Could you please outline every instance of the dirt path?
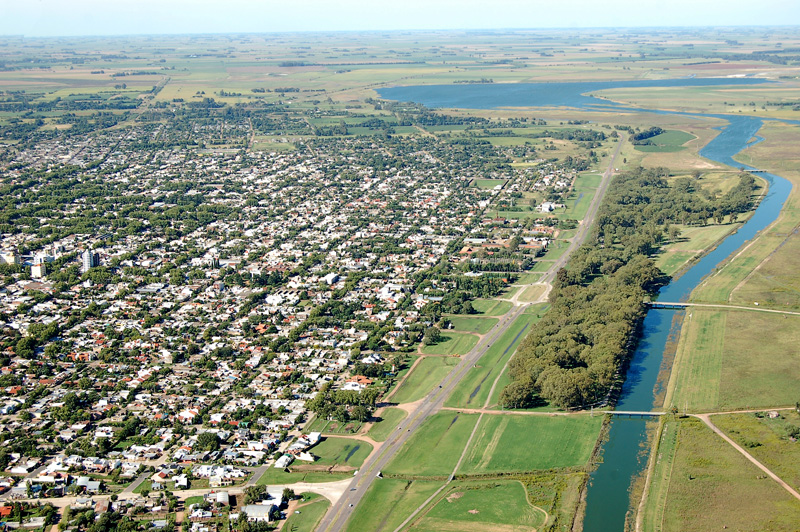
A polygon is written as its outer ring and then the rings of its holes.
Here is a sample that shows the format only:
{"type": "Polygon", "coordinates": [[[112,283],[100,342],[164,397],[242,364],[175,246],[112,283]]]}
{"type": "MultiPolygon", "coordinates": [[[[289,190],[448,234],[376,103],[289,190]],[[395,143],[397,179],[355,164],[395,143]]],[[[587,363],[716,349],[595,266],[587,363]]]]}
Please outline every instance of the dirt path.
{"type": "Polygon", "coordinates": [[[800,494],[774,473],[719,429],[710,419],[710,414],[696,414],[692,416],[703,421],[708,427],[732,446],[750,461],[775,481],[795,498],[800,501],[800,494]]]}

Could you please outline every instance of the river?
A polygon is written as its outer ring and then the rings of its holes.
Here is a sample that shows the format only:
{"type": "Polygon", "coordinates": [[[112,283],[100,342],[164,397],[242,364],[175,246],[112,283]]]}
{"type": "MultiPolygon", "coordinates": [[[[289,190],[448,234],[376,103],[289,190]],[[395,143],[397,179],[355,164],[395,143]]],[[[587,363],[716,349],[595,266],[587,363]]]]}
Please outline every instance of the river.
{"type": "MultiPolygon", "coordinates": [[[[596,90],[627,87],[693,86],[761,83],[765,81],[753,78],[692,78],[692,79],[578,83],[498,84],[458,86],[451,85],[396,87],[378,90],[381,96],[393,100],[418,102],[430,107],[453,107],[486,109],[504,107],[540,107],[567,106],[597,110],[633,110],[586,94],[596,90]]],[[[647,438],[645,421],[641,419],[615,418],[611,423],[608,440],[603,447],[603,461],[591,475],[584,521],[584,532],[598,532],[623,531],[630,504],[629,492],[633,479],[642,472],[647,460],[647,438]]],[[[631,361],[617,406],[617,410],[648,411],[654,408],[656,386],[668,338],[679,331],[680,320],[674,320],[677,310],[651,309],[643,322],[642,335],[631,361]]],[[[792,188],[790,181],[774,174],[759,173],[769,184],[768,192],[750,219],[674,281],[661,289],[658,297],[663,301],[686,301],[694,288],[724,260],[777,218],[792,188]]],[[[729,124],[721,128],[720,134],[700,151],[702,156],[726,165],[751,170],[755,168],[734,161],[733,156],[746,148],[763,124],[760,118],[737,115],[712,115],[696,114],[691,116],[725,119],[729,124]]],[[[636,109],[645,112],[670,113],[667,111],[636,109]]]]}

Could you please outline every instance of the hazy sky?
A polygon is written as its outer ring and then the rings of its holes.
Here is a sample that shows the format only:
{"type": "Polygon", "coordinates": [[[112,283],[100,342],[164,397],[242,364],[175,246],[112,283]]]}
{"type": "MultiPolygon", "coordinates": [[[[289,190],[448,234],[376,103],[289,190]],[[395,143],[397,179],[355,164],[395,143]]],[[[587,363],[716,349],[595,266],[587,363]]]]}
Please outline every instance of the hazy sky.
{"type": "Polygon", "coordinates": [[[0,35],[88,35],[305,31],[332,30],[444,29],[660,26],[800,25],[800,0],[390,0],[37,0],[0,0],[0,35]]]}

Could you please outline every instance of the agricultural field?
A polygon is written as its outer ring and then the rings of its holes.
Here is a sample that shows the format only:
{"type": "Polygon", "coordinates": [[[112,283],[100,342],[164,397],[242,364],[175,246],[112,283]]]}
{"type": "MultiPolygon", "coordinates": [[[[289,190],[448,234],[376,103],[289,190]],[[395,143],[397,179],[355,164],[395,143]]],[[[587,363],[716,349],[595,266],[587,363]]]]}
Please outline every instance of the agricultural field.
{"type": "Polygon", "coordinates": [[[690,418],[679,421],[674,456],[670,461],[670,452],[664,453],[656,468],[651,493],[661,493],[666,489],[665,505],[652,508],[656,511],[644,521],[649,524],[644,530],[675,532],[728,529],[753,532],[794,530],[800,519],[800,503],[721,438],[716,435],[698,419],[690,418]],[[666,488],[658,484],[667,482],[666,488]]]}
{"type": "Polygon", "coordinates": [[[581,468],[585,466],[597,441],[603,421],[603,416],[575,415],[566,416],[532,415],[498,415],[484,415],[459,471],[462,475],[510,472],[522,472],[566,468],[581,468]]]}
{"type": "Polygon", "coordinates": [[[371,438],[375,441],[381,442],[386,440],[398,424],[407,417],[406,412],[402,409],[391,407],[383,409],[380,414],[380,421],[374,422],[367,434],[371,438]]]}
{"type": "Polygon", "coordinates": [[[385,476],[431,477],[445,478],[452,473],[464,448],[465,444],[479,417],[477,414],[460,414],[450,411],[442,411],[432,416],[417,430],[383,471],[385,476]]]}
{"type": "Polygon", "coordinates": [[[388,399],[395,403],[407,403],[416,401],[421,399],[435,387],[459,362],[459,358],[455,357],[424,357],[414,368],[408,375],[406,379],[388,399]]]}

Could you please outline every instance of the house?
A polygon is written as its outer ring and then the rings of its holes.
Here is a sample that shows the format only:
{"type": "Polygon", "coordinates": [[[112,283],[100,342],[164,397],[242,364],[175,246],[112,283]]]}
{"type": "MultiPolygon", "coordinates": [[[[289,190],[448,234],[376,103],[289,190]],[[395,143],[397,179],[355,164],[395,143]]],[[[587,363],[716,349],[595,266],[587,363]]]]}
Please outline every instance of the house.
{"type": "Polygon", "coordinates": [[[189,489],[189,480],[186,474],[181,474],[172,477],[172,480],[176,489],[189,489]]]}
{"type": "Polygon", "coordinates": [[[291,454],[284,454],[275,462],[274,467],[278,469],[284,469],[290,465],[294,458],[291,454]]]}
{"type": "Polygon", "coordinates": [[[248,521],[255,522],[272,522],[280,518],[278,506],[271,504],[253,504],[244,506],[241,511],[245,513],[248,521]]]}

